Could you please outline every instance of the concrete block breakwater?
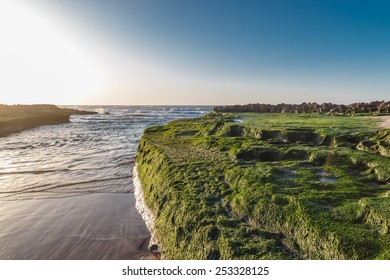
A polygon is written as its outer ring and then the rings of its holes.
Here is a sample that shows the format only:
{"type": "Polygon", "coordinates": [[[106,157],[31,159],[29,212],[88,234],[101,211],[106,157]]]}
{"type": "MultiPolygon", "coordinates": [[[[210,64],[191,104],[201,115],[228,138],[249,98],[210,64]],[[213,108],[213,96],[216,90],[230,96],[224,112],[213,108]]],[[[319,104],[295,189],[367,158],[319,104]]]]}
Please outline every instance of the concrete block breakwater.
{"type": "Polygon", "coordinates": [[[390,114],[390,101],[374,101],[367,103],[362,102],[358,103],[353,103],[348,105],[328,103],[319,104],[315,102],[311,103],[291,104],[287,104],[283,103],[275,105],[267,104],[259,104],[261,103],[253,104],[240,105],[218,106],[214,107],[214,111],[219,112],[245,112],[268,113],[320,113],[343,114],[390,114]]]}

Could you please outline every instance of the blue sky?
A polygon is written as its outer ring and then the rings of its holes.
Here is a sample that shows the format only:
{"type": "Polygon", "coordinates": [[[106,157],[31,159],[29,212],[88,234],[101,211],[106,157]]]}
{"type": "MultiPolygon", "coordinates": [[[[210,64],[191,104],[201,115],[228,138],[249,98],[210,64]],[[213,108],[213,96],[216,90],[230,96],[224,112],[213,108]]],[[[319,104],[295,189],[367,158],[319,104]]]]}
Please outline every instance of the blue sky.
{"type": "Polygon", "coordinates": [[[2,75],[11,80],[28,80],[27,76],[35,75],[34,82],[23,88],[10,82],[0,87],[1,92],[12,92],[3,103],[13,103],[17,96],[20,103],[46,103],[71,104],[202,104],[281,103],[298,103],[306,101],[345,103],[376,100],[388,100],[390,89],[390,5],[387,1],[277,0],[270,1],[186,0],[113,0],[107,1],[97,0],[11,0],[19,4],[12,8],[16,19],[21,10],[30,15],[16,21],[20,27],[9,33],[7,56],[19,63],[28,63],[28,56],[37,57],[18,78],[11,76],[5,68],[2,75]],[[35,50],[12,47],[13,33],[19,34],[20,40],[14,44],[28,43],[30,39],[23,37],[25,31],[27,35],[37,31],[37,38],[47,38],[35,41],[35,50]],[[61,37],[56,41],[47,41],[53,33],[61,37]],[[44,19],[37,28],[33,28],[37,18],[44,19]],[[50,87],[46,83],[48,75],[52,77],[50,87]],[[40,73],[34,69],[37,64],[42,68],[40,73]],[[20,60],[21,52],[26,58],[20,60]]]}

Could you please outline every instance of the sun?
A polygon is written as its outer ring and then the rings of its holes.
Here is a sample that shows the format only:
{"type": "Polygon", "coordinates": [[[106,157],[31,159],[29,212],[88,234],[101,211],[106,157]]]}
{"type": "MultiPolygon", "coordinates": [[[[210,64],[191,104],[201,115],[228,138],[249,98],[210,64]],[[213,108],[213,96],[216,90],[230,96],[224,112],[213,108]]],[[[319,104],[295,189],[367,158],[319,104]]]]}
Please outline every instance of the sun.
{"type": "Polygon", "coordinates": [[[0,99],[0,103],[14,104],[19,103],[43,103],[66,104],[79,104],[104,90],[106,79],[98,60],[89,53],[89,46],[76,36],[81,36],[66,28],[66,24],[38,7],[27,2],[2,0],[0,4],[0,99]]]}

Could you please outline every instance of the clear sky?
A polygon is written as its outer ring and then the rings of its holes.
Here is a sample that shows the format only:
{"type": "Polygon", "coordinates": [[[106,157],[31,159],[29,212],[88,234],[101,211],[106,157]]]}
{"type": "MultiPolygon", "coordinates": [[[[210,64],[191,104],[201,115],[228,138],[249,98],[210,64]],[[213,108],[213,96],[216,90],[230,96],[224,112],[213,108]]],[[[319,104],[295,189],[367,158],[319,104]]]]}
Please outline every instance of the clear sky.
{"type": "Polygon", "coordinates": [[[159,0],[0,0],[0,103],[109,104],[137,105],[142,104],[217,104],[325,102],[344,103],[390,99],[390,1],[360,0],[159,0]]]}

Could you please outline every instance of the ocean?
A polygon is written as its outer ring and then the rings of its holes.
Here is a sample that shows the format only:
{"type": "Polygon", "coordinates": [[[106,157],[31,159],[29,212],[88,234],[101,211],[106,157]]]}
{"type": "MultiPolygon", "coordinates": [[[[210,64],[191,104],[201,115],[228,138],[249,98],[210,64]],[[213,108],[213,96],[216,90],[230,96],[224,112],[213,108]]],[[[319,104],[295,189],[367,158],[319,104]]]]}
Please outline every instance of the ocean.
{"type": "Polygon", "coordinates": [[[140,139],[145,128],[156,125],[161,125],[176,119],[198,117],[212,110],[211,106],[68,106],[72,108],[99,112],[95,115],[72,115],[69,123],[59,125],[43,126],[13,134],[0,140],[0,259],[141,259],[151,257],[148,248],[150,234],[142,218],[135,208],[134,188],[132,180],[134,161],[140,139]]]}

